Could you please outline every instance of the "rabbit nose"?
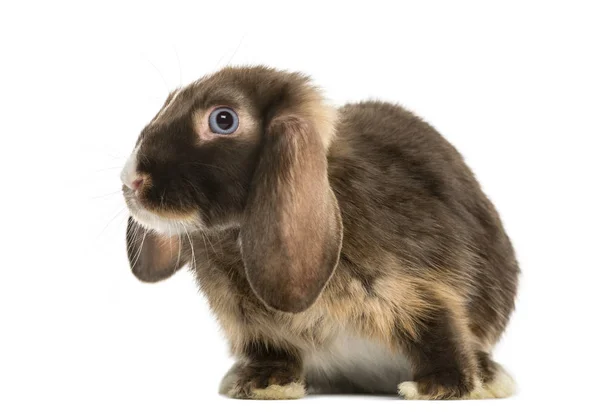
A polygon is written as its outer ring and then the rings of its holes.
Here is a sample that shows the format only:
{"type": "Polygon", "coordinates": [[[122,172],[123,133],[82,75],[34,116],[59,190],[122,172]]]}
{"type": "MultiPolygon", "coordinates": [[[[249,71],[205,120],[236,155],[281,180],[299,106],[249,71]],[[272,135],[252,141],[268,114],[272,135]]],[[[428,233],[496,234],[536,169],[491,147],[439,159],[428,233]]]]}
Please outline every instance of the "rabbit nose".
{"type": "Polygon", "coordinates": [[[145,180],[141,177],[138,177],[131,182],[131,184],[130,188],[135,191],[136,190],[138,190],[142,185],[144,181],[145,180]]]}
{"type": "Polygon", "coordinates": [[[129,189],[135,191],[139,190],[142,186],[148,174],[140,174],[137,170],[137,153],[138,149],[136,148],[127,161],[121,172],[120,178],[123,184],[129,189]]]}

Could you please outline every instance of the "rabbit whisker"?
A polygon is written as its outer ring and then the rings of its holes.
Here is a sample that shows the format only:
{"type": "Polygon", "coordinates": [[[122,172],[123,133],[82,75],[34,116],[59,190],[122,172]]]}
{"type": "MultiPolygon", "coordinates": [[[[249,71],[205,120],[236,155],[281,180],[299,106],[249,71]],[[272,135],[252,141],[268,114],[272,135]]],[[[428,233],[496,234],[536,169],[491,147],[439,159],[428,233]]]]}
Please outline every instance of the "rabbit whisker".
{"type": "Polygon", "coordinates": [[[204,193],[199,189],[198,189],[196,185],[192,184],[194,183],[187,179],[184,180],[189,184],[199,196],[201,196],[205,197],[204,193]]]}
{"type": "Polygon", "coordinates": [[[205,249],[206,254],[208,254],[208,249],[207,249],[205,237],[203,233],[201,233],[201,237],[202,237],[205,249]]]}
{"type": "Polygon", "coordinates": [[[116,191],[102,195],[96,196],[91,197],[91,199],[97,199],[109,197],[114,195],[118,193],[122,193],[122,190],[118,190],[116,191]]]}
{"type": "Polygon", "coordinates": [[[134,222],[134,227],[132,231],[131,230],[131,235],[132,241],[136,241],[138,237],[141,226],[136,222],[134,222]]]}
{"type": "Polygon", "coordinates": [[[147,164],[150,164],[150,161],[145,154],[141,152],[141,149],[139,149],[138,152],[138,154],[140,157],[145,159],[147,164]]]}
{"type": "Polygon", "coordinates": [[[118,216],[122,214],[122,212],[126,209],[126,205],[125,207],[123,207],[111,218],[98,235],[97,238],[99,238],[106,230],[109,226],[118,216]]]}
{"type": "Polygon", "coordinates": [[[180,262],[181,258],[182,243],[181,238],[181,234],[177,234],[178,242],[179,242],[178,253],[177,261],[176,261],[174,269],[173,274],[176,272],[180,262]]]}
{"type": "Polygon", "coordinates": [[[122,166],[114,166],[116,167],[111,167],[99,169],[95,171],[96,173],[101,172],[103,172],[111,170],[122,169],[122,166]]]}
{"type": "MultiPolygon", "coordinates": [[[[171,224],[171,220],[167,221],[167,225],[169,232],[169,237],[172,237],[171,224]]],[[[172,244],[170,239],[169,242],[169,254],[172,255],[172,244]]]]}
{"type": "Polygon", "coordinates": [[[181,63],[177,49],[175,45],[176,44],[172,44],[173,49],[175,53],[178,65],[179,73],[179,86],[183,85],[182,84],[182,70],[181,63]]]}
{"type": "Polygon", "coordinates": [[[185,233],[187,236],[191,249],[192,254],[193,264],[194,273],[196,273],[197,269],[196,261],[195,256],[194,247],[192,241],[185,225],[182,221],[179,221],[185,232],[185,233]]]}
{"type": "Polygon", "coordinates": [[[131,268],[133,269],[136,265],[141,255],[141,254],[146,236],[148,234],[148,230],[146,230],[143,235],[139,250],[138,250],[134,263],[133,263],[131,268]]]}
{"type": "Polygon", "coordinates": [[[243,33],[242,37],[234,51],[232,55],[228,61],[226,65],[226,67],[229,66],[229,65],[239,50],[243,42],[246,37],[247,33],[243,33]]]}
{"type": "Polygon", "coordinates": [[[146,56],[143,57],[147,60],[147,61],[154,69],[158,74],[162,80],[167,91],[167,94],[169,94],[170,90],[168,86],[168,84],[165,78],[162,73],[156,65],[146,56]]]}
{"type": "Polygon", "coordinates": [[[205,167],[214,168],[220,170],[224,172],[228,172],[224,168],[214,165],[207,164],[203,163],[195,162],[185,162],[180,165],[196,165],[205,167]]]}
{"type": "Polygon", "coordinates": [[[206,239],[211,247],[213,251],[214,254],[218,254],[217,253],[208,236],[208,234],[206,234],[202,231],[200,231],[203,236],[207,238],[206,239]]]}

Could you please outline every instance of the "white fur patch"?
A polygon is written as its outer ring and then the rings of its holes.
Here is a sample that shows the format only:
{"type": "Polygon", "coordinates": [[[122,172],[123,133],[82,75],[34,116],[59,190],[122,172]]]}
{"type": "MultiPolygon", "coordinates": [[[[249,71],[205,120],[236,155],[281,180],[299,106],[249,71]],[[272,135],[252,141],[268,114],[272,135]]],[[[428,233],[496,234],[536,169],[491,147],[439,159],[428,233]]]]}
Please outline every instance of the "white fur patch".
{"type": "Polygon", "coordinates": [[[408,400],[412,400],[425,399],[419,393],[418,388],[416,382],[412,381],[407,381],[398,385],[398,391],[399,395],[408,400]]]}
{"type": "Polygon", "coordinates": [[[174,93],[172,98],[171,99],[159,112],[155,117],[153,123],[156,123],[163,116],[165,112],[174,102],[177,97],[181,92],[184,89],[179,89],[174,93]]]}
{"type": "MultiPolygon", "coordinates": [[[[170,236],[190,234],[200,228],[199,219],[179,220],[169,219],[157,215],[137,205],[135,209],[130,207],[130,211],[133,218],[146,229],[155,231],[162,235],[170,236]]],[[[130,201],[130,205],[134,205],[136,204],[130,201]]]]}
{"type": "Polygon", "coordinates": [[[263,389],[252,389],[252,399],[271,400],[299,399],[305,396],[305,390],[303,385],[299,383],[292,383],[284,386],[278,385],[271,385],[263,389]]]}
{"type": "MultiPolygon", "coordinates": [[[[134,197],[126,199],[131,214],[136,221],[146,229],[155,231],[162,235],[171,236],[188,234],[200,228],[201,224],[198,216],[190,216],[190,219],[171,219],[157,215],[143,207],[134,197]]],[[[140,144],[134,150],[128,159],[121,173],[121,180],[128,188],[133,189],[132,183],[138,178],[137,167],[138,155],[140,144]]]]}
{"type": "Polygon", "coordinates": [[[333,343],[326,348],[307,354],[304,361],[307,378],[311,390],[320,391],[344,391],[336,386],[337,382],[345,382],[362,391],[378,393],[395,393],[398,383],[409,379],[409,364],[406,358],[399,352],[394,352],[389,348],[377,342],[348,334],[340,334],[333,343]]]}
{"type": "Polygon", "coordinates": [[[271,385],[263,389],[255,388],[250,390],[250,395],[241,390],[238,380],[239,379],[238,372],[241,366],[238,362],[227,372],[222,381],[219,388],[219,393],[232,398],[237,398],[263,400],[272,400],[299,399],[305,396],[306,392],[303,384],[296,382],[291,383],[287,385],[271,385]]]}
{"type": "MultiPolygon", "coordinates": [[[[495,378],[490,382],[484,384],[478,383],[473,391],[461,398],[462,400],[508,398],[513,395],[517,389],[515,383],[512,378],[503,368],[499,367],[495,378]]],[[[408,400],[428,400],[433,399],[429,396],[420,394],[416,382],[408,381],[398,385],[398,391],[399,395],[408,400]]]]}
{"type": "Polygon", "coordinates": [[[506,398],[511,396],[516,393],[516,384],[513,378],[500,366],[494,379],[490,382],[483,384],[482,388],[482,392],[483,398],[506,398]]]}
{"type": "Polygon", "coordinates": [[[123,169],[122,169],[120,177],[123,184],[127,186],[128,188],[133,189],[132,183],[135,181],[138,176],[137,171],[137,155],[141,146],[139,144],[133,151],[129,157],[123,169]]]}

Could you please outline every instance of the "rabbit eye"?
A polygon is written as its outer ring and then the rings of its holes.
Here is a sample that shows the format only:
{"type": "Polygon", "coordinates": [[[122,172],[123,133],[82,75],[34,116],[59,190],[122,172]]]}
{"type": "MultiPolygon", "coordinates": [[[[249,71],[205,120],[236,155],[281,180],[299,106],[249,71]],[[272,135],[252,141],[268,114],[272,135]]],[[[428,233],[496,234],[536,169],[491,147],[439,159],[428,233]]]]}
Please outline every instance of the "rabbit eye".
{"type": "Polygon", "coordinates": [[[220,107],[212,111],[209,117],[209,127],[213,133],[222,134],[230,134],[236,131],[238,127],[239,123],[239,119],[237,114],[231,109],[226,107],[220,107]]]}

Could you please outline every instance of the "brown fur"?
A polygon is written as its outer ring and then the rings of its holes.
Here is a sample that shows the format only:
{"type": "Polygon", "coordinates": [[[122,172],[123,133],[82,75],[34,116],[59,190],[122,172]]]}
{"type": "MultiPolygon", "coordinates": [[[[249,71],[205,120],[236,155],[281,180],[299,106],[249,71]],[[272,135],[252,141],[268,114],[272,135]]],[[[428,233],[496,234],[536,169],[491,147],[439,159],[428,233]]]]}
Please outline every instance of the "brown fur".
{"type": "Polygon", "coordinates": [[[202,222],[181,241],[181,258],[152,268],[152,253],[162,251],[156,239],[146,240],[140,251],[141,239],[129,240],[130,255],[140,253],[143,268],[135,267],[133,272],[143,280],[162,278],[185,262],[194,268],[199,283],[228,338],[234,355],[239,361],[235,368],[235,396],[252,398],[253,389],[302,381],[302,356],[329,345],[342,329],[383,344],[408,356],[420,396],[437,399],[463,398],[476,391],[479,384],[492,381],[497,368],[488,354],[504,330],[514,305],[519,265],[499,217],[458,152],[429,125],[397,105],[373,101],[347,105],[336,110],[328,106],[305,76],[260,67],[228,68],[188,86],[170,97],[165,108],[141,134],[139,172],[152,178],[152,187],[137,198],[148,210],[195,211],[202,222]],[[233,107],[240,115],[240,131],[224,137],[208,136],[199,116],[215,105],[233,107]]]}
{"type": "Polygon", "coordinates": [[[312,121],[306,122],[300,115],[305,112],[301,110],[290,115],[279,115],[272,120],[267,130],[263,147],[253,178],[240,232],[242,256],[248,281],[258,297],[272,308],[288,312],[302,312],[312,305],[333,273],[338,261],[341,244],[342,226],[337,202],[331,191],[327,176],[327,166],[325,145],[312,121]]]}

